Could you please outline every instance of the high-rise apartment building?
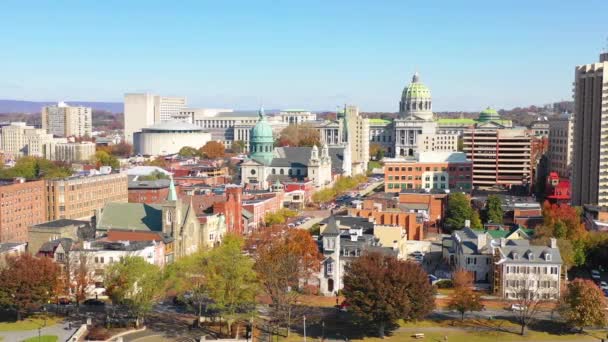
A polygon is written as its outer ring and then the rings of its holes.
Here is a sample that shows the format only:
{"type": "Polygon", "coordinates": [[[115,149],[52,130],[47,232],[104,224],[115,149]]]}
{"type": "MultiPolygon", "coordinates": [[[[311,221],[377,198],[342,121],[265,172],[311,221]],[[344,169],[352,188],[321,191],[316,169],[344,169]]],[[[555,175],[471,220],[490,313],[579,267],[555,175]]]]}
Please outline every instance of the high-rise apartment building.
{"type": "Polygon", "coordinates": [[[25,122],[13,122],[9,125],[1,128],[2,133],[1,137],[2,145],[2,149],[6,157],[13,158],[17,158],[23,156],[28,156],[43,157],[49,159],[54,159],[55,149],[55,145],[60,142],[65,142],[65,139],[55,139],[52,134],[47,133],[44,129],[37,129],[31,126],[27,126],[25,122]]]}
{"type": "Polygon", "coordinates": [[[587,204],[603,206],[608,206],[608,53],[604,53],[600,55],[600,62],[576,66],[575,70],[574,93],[574,140],[572,156],[572,191],[571,202],[574,206],[587,204]]]}
{"type": "Polygon", "coordinates": [[[350,148],[350,154],[353,168],[352,173],[355,174],[361,174],[366,172],[369,159],[369,119],[362,117],[359,113],[358,107],[354,106],[346,106],[344,116],[346,130],[344,130],[342,134],[346,134],[346,140],[350,148]]]}
{"type": "Polygon", "coordinates": [[[145,93],[132,93],[124,95],[124,128],[125,140],[130,143],[133,143],[133,134],[141,129],[163,121],[170,121],[174,117],[181,117],[180,113],[186,106],[186,97],[166,97],[145,93]]]}
{"type": "Polygon", "coordinates": [[[41,113],[42,127],[46,132],[55,136],[64,137],[75,137],[92,136],[92,110],[90,107],[76,106],[70,106],[63,102],[59,102],[57,105],[47,106],[43,107],[41,113]]]}
{"type": "Polygon", "coordinates": [[[509,188],[513,186],[528,186],[531,181],[531,150],[532,138],[527,129],[523,128],[499,128],[488,125],[479,125],[465,131],[463,139],[463,149],[467,156],[473,163],[473,186],[480,188],[487,188],[495,186],[500,186],[509,188]]]}
{"type": "Polygon", "coordinates": [[[61,219],[87,219],[93,216],[97,210],[102,209],[106,203],[113,202],[128,202],[128,177],[126,173],[110,173],[108,174],[98,174],[83,176],[77,176],[60,179],[55,179],[47,180],[47,187],[46,191],[47,201],[47,221],[61,219]]]}
{"type": "Polygon", "coordinates": [[[560,177],[565,178],[569,178],[571,174],[571,159],[573,144],[573,116],[569,114],[563,114],[549,120],[549,148],[548,152],[549,166],[550,171],[557,172],[560,177]]]}

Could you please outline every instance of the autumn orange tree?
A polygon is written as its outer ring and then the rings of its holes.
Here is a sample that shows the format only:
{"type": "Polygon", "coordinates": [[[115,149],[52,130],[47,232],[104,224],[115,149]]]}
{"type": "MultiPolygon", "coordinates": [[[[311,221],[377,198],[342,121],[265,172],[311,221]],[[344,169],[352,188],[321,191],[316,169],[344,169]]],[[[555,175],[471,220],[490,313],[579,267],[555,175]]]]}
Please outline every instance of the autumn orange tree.
{"type": "Polygon", "coordinates": [[[273,317],[286,324],[289,329],[292,319],[292,308],[299,298],[302,286],[315,274],[319,271],[321,258],[317,244],[306,230],[289,229],[282,225],[276,225],[257,232],[248,240],[248,248],[253,256],[255,263],[254,268],[258,275],[262,287],[272,302],[273,317]]]}
{"type": "Polygon", "coordinates": [[[281,131],[279,138],[277,142],[278,146],[306,146],[310,147],[314,145],[320,145],[320,136],[319,131],[309,124],[305,123],[304,124],[292,125],[288,126],[281,131]]]}
{"type": "Polygon", "coordinates": [[[6,308],[11,309],[16,311],[18,321],[29,311],[38,309],[43,305],[49,302],[54,296],[54,292],[57,288],[57,277],[59,273],[59,267],[49,258],[38,258],[26,253],[18,256],[7,258],[5,267],[0,270],[0,305],[6,308]]]}
{"type": "Polygon", "coordinates": [[[484,306],[481,302],[481,298],[480,294],[474,291],[472,287],[473,285],[473,273],[461,269],[453,273],[454,292],[450,296],[448,304],[448,308],[458,311],[461,315],[461,320],[464,320],[465,313],[468,312],[478,311],[482,310],[484,306]]]}
{"type": "Polygon", "coordinates": [[[606,323],[606,315],[605,310],[606,302],[603,293],[593,281],[578,278],[569,283],[565,294],[560,301],[559,310],[560,314],[566,321],[569,325],[579,328],[582,333],[584,326],[604,326],[606,323]]]}
{"type": "Polygon", "coordinates": [[[435,306],[435,288],[429,283],[427,274],[420,265],[409,261],[400,260],[393,256],[375,252],[364,254],[350,262],[345,268],[343,293],[349,306],[354,315],[366,325],[377,327],[379,336],[384,337],[386,327],[395,323],[398,319],[411,320],[420,319],[431,313],[435,306]]]}
{"type": "Polygon", "coordinates": [[[212,159],[221,158],[225,156],[225,148],[223,144],[219,142],[215,141],[208,141],[204,146],[200,148],[200,152],[204,157],[208,159],[212,159]]]}

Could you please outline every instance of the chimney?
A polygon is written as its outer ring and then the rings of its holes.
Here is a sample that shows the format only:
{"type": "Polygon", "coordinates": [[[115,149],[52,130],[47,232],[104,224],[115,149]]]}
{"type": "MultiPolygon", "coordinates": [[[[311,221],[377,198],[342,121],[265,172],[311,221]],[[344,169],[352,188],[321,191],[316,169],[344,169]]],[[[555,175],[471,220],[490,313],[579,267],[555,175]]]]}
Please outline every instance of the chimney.
{"type": "Polygon", "coordinates": [[[500,247],[505,247],[506,245],[506,240],[503,236],[503,238],[500,238],[500,247]]]}
{"type": "Polygon", "coordinates": [[[470,220],[465,220],[464,224],[465,228],[470,228],[470,220]]]}
{"type": "Polygon", "coordinates": [[[551,238],[550,241],[550,247],[553,248],[557,248],[557,242],[556,238],[551,238]]]}

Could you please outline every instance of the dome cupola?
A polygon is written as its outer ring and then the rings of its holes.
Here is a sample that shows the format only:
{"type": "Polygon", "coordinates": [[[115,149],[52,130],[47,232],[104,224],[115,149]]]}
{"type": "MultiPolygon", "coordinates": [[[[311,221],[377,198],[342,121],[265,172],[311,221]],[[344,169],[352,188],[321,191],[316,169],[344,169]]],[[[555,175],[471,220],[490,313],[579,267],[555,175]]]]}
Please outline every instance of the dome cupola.
{"type": "Polygon", "coordinates": [[[486,109],[480,112],[478,119],[478,121],[482,122],[486,122],[502,120],[499,114],[495,109],[488,107],[486,109]]]}
{"type": "Polygon", "coordinates": [[[399,111],[402,117],[415,116],[420,118],[429,121],[433,119],[431,93],[428,87],[421,83],[419,74],[416,72],[413,76],[410,84],[403,90],[399,108],[399,111]]]}
{"type": "Polygon", "coordinates": [[[266,119],[263,108],[260,108],[259,113],[259,120],[253,128],[252,128],[250,137],[250,146],[251,158],[268,166],[272,162],[274,151],[274,140],[272,128],[266,119]]]}

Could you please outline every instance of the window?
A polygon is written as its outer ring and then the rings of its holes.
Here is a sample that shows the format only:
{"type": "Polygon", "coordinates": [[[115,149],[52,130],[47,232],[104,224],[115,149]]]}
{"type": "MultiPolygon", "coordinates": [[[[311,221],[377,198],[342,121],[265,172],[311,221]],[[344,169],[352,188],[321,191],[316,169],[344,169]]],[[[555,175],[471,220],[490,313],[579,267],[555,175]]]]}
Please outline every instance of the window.
{"type": "Polygon", "coordinates": [[[389,166],[388,171],[393,171],[393,169],[394,168],[390,167],[389,166]]]}
{"type": "Polygon", "coordinates": [[[255,169],[252,169],[250,172],[251,175],[255,175],[256,172],[255,169]]]}
{"type": "Polygon", "coordinates": [[[333,273],[333,263],[329,262],[326,265],[327,274],[330,275],[334,274],[333,273]]]}
{"type": "Polygon", "coordinates": [[[546,253],[545,256],[545,260],[547,261],[551,261],[551,255],[550,253],[546,253]]]}

